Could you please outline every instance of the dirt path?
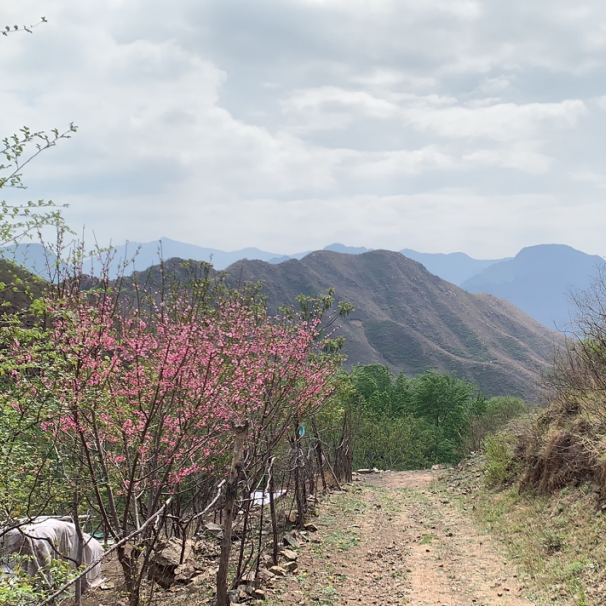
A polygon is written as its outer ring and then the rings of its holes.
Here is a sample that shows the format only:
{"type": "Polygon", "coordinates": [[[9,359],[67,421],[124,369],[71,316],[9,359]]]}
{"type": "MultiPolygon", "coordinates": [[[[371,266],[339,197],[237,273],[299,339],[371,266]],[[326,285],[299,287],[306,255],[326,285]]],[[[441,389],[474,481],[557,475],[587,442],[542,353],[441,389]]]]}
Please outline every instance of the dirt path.
{"type": "Polygon", "coordinates": [[[387,472],[361,476],[346,493],[332,496],[323,504],[321,515],[315,523],[319,532],[308,535],[315,540],[304,545],[299,552],[299,568],[296,575],[276,580],[268,596],[268,604],[339,606],[349,604],[379,605],[408,604],[412,605],[485,606],[499,605],[514,606],[531,605],[529,601],[521,597],[521,589],[512,564],[506,562],[495,544],[471,525],[463,513],[450,503],[449,499],[432,488],[433,472],[387,472]]]}

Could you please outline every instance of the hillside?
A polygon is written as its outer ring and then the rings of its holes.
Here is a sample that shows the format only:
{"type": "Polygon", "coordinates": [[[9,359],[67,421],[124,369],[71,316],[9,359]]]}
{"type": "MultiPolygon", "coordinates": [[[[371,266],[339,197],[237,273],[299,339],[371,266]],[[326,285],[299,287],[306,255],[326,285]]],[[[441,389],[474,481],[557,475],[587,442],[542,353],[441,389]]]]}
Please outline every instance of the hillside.
{"type": "Polygon", "coordinates": [[[434,369],[444,371],[457,371],[459,375],[475,382],[489,395],[513,394],[532,399],[539,396],[538,382],[541,373],[551,361],[556,334],[542,326],[509,303],[486,294],[471,294],[429,273],[422,265],[395,252],[373,251],[357,256],[319,250],[299,260],[290,260],[278,265],[257,261],[240,261],[228,268],[232,283],[262,280],[272,308],[293,300],[299,294],[320,294],[330,287],[335,288],[338,300],[348,300],[357,308],[340,329],[347,340],[348,365],[376,363],[387,365],[411,375],[434,369]]]}
{"type": "Polygon", "coordinates": [[[26,313],[32,301],[32,297],[35,298],[41,295],[45,286],[45,282],[37,278],[27,270],[15,264],[9,260],[0,258],[0,284],[2,287],[0,290],[0,302],[2,306],[2,312],[8,314],[8,316],[20,315],[26,324],[31,324],[32,318],[26,313]]]}
{"type": "Polygon", "coordinates": [[[57,262],[57,257],[53,252],[46,248],[41,244],[31,242],[8,246],[0,250],[0,255],[8,262],[14,263],[31,273],[46,280],[48,280],[54,272],[57,262]]]}
{"type": "Polygon", "coordinates": [[[461,284],[462,288],[473,293],[488,293],[509,301],[529,315],[546,326],[563,330],[570,326],[574,313],[569,302],[569,292],[586,289],[597,275],[598,267],[604,265],[604,260],[598,256],[585,254],[568,246],[551,244],[524,248],[512,259],[494,264],[461,284]]]}

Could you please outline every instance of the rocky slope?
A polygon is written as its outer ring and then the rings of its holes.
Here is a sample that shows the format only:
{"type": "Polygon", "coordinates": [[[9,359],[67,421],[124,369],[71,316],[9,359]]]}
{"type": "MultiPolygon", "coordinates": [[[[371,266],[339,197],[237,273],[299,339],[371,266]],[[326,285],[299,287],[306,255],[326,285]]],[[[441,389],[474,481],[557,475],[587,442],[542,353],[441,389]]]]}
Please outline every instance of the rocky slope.
{"type": "Polygon", "coordinates": [[[469,293],[429,273],[422,265],[395,252],[374,251],[358,255],[349,255],[328,251],[317,251],[303,258],[274,265],[260,261],[239,261],[227,269],[232,283],[262,280],[272,309],[284,303],[292,303],[298,294],[320,294],[330,287],[335,288],[337,299],[352,302],[356,309],[339,329],[347,341],[348,365],[376,363],[384,364],[412,375],[432,369],[443,371],[456,371],[460,376],[477,383],[487,395],[512,394],[535,400],[540,392],[538,384],[541,374],[549,366],[558,336],[509,303],[490,295],[469,293]]]}

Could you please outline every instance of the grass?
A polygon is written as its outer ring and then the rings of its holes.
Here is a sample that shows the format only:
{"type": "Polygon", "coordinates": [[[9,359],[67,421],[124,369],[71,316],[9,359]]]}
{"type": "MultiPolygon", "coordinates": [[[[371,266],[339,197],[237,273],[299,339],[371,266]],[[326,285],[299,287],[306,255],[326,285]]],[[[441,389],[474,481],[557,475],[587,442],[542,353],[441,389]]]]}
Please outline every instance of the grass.
{"type": "MultiPolygon", "coordinates": [[[[311,575],[306,572],[301,572],[294,577],[301,592],[301,603],[311,603],[320,606],[337,606],[340,602],[341,587],[348,582],[348,575],[336,569],[336,565],[328,558],[335,552],[346,552],[359,545],[360,539],[360,529],[355,522],[370,506],[362,499],[362,487],[353,486],[348,488],[346,493],[327,497],[322,508],[322,515],[317,522],[323,540],[318,544],[309,543],[307,548],[315,560],[322,562],[321,570],[311,575]]],[[[266,602],[267,606],[276,606],[281,603],[279,595],[273,595],[266,602]]],[[[279,587],[286,579],[275,579],[279,587]]],[[[344,562],[338,567],[348,568],[344,562]]]]}
{"type": "Polygon", "coordinates": [[[596,506],[596,497],[590,484],[574,488],[567,488],[547,497],[529,493],[519,494],[516,485],[501,491],[482,487],[470,493],[459,496],[459,505],[465,508],[487,530],[501,541],[508,553],[518,564],[531,599],[539,604],[569,604],[579,606],[600,606],[606,603],[606,517],[596,506]]]}
{"type": "Polygon", "coordinates": [[[360,540],[359,534],[355,530],[349,529],[339,529],[325,536],[324,541],[335,546],[339,552],[344,552],[358,545],[360,540]]]}

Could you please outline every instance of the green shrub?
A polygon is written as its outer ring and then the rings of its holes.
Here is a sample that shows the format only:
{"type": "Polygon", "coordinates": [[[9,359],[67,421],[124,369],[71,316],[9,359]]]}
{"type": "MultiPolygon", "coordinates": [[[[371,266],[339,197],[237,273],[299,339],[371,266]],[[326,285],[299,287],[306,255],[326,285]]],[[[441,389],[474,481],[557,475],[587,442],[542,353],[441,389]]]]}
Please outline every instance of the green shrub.
{"type": "Polygon", "coordinates": [[[513,448],[515,444],[515,437],[509,434],[502,433],[494,435],[491,435],[486,438],[484,443],[486,464],[485,462],[485,480],[487,485],[493,487],[502,486],[507,484],[513,480],[516,475],[517,469],[517,465],[513,457],[513,448]]]}
{"type": "Polygon", "coordinates": [[[14,574],[0,576],[0,606],[35,606],[43,601],[58,588],[77,575],[78,571],[70,566],[67,562],[59,559],[53,559],[47,571],[52,582],[50,585],[38,577],[31,577],[26,571],[25,565],[31,556],[15,556],[11,558],[14,569],[14,574]]]}

